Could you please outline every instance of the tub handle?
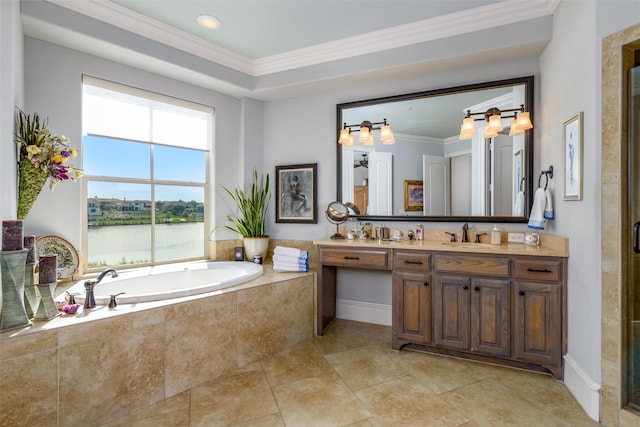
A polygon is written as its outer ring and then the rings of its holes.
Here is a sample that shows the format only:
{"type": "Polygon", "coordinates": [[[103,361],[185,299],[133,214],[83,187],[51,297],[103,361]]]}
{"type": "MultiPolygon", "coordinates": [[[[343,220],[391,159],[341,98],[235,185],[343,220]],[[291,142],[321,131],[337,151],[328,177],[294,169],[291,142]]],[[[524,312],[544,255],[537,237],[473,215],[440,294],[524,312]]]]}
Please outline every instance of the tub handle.
{"type": "Polygon", "coordinates": [[[125,292],[121,292],[119,293],[110,295],[110,301],[108,305],[109,308],[115,308],[117,305],[116,297],[120,295],[125,294],[125,292]]]}

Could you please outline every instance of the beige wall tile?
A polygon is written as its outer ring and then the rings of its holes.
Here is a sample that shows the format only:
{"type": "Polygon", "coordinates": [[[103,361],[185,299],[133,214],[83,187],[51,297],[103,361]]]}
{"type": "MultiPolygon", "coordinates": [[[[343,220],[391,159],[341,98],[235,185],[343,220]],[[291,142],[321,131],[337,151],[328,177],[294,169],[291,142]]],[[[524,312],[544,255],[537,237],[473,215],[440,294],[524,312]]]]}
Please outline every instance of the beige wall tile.
{"type": "Polygon", "coordinates": [[[164,399],[164,324],[154,324],[138,328],[125,328],[115,333],[101,334],[99,330],[94,331],[93,339],[74,345],[70,345],[60,350],[60,424],[65,426],[82,425],[88,420],[108,421],[164,399]]]}
{"type": "Polygon", "coordinates": [[[57,371],[58,349],[51,349],[0,362],[0,377],[2,381],[0,385],[0,426],[33,426],[44,427],[57,425],[58,382],[57,371]]]}
{"type": "Polygon", "coordinates": [[[236,293],[231,293],[192,302],[169,308],[168,320],[166,324],[165,347],[165,392],[167,397],[178,393],[219,376],[237,367],[237,329],[236,293]]]}
{"type": "Polygon", "coordinates": [[[35,353],[51,349],[56,349],[58,345],[58,331],[42,331],[38,333],[21,336],[0,341],[0,361],[2,361],[35,353]]]}

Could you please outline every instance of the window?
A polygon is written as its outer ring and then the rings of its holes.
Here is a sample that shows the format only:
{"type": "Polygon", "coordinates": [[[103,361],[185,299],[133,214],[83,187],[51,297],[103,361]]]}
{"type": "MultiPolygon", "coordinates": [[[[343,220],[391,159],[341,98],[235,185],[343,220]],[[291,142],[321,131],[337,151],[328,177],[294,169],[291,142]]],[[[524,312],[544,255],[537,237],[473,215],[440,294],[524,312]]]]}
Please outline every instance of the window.
{"type": "Polygon", "coordinates": [[[206,230],[208,182],[207,176],[213,124],[213,108],[85,76],[83,80],[83,167],[85,174],[83,180],[86,211],[86,236],[84,245],[86,253],[85,269],[130,265],[135,266],[205,258],[207,238],[206,230]]]}

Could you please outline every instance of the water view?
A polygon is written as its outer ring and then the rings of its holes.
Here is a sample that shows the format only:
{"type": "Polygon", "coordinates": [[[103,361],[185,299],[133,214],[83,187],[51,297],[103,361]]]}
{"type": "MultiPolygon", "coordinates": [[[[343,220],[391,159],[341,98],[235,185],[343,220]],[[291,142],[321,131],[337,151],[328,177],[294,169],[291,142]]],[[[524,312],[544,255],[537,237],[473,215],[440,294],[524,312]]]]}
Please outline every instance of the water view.
{"type": "MultiPolygon", "coordinates": [[[[151,262],[152,258],[151,249],[151,226],[147,224],[129,225],[91,226],[88,229],[88,266],[93,267],[103,265],[116,265],[151,262]]],[[[204,257],[204,243],[205,231],[203,222],[186,222],[184,223],[161,223],[156,225],[156,261],[163,261],[174,259],[200,257],[204,257]]]]}

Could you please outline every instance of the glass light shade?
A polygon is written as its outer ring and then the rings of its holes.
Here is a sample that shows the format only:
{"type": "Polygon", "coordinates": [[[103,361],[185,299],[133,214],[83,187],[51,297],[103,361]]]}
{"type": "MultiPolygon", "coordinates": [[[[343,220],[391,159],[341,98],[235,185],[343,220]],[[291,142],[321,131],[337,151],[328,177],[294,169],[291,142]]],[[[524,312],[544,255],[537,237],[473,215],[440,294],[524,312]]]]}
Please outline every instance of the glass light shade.
{"type": "Polygon", "coordinates": [[[519,114],[518,114],[516,118],[517,120],[517,127],[519,131],[522,131],[527,130],[533,128],[533,126],[530,119],[530,113],[528,112],[524,112],[519,114]]]}
{"type": "Polygon", "coordinates": [[[370,132],[368,127],[361,127],[360,130],[358,141],[364,143],[368,140],[370,136],[370,132]]]}
{"type": "Polygon", "coordinates": [[[492,138],[497,137],[498,133],[498,131],[495,131],[488,126],[484,128],[483,134],[483,138],[492,138]]]}
{"type": "Polygon", "coordinates": [[[367,139],[363,141],[360,136],[359,141],[361,141],[362,142],[364,146],[371,146],[375,145],[374,138],[373,140],[373,136],[369,131],[369,135],[367,139]]]}
{"type": "Polygon", "coordinates": [[[355,139],[353,135],[349,131],[348,140],[346,143],[343,144],[346,146],[354,146],[355,144],[355,139]]]}
{"type": "Polygon", "coordinates": [[[394,144],[395,142],[392,131],[389,125],[386,125],[382,126],[381,131],[380,138],[383,144],[394,144]]]}
{"type": "Polygon", "coordinates": [[[501,116],[496,114],[491,116],[490,115],[489,122],[486,129],[490,129],[491,133],[497,133],[503,130],[503,127],[501,123],[501,116]]]}
{"type": "Polygon", "coordinates": [[[524,133],[524,130],[519,130],[517,126],[517,120],[515,117],[511,122],[510,127],[509,136],[514,136],[519,135],[524,133]]]}
{"type": "Polygon", "coordinates": [[[461,130],[460,134],[459,139],[463,140],[472,138],[476,131],[475,125],[475,121],[472,117],[468,117],[463,120],[463,124],[461,126],[461,130]]]}
{"type": "Polygon", "coordinates": [[[349,130],[347,129],[342,129],[340,132],[340,136],[338,142],[341,144],[347,144],[349,140],[349,130]]]}

